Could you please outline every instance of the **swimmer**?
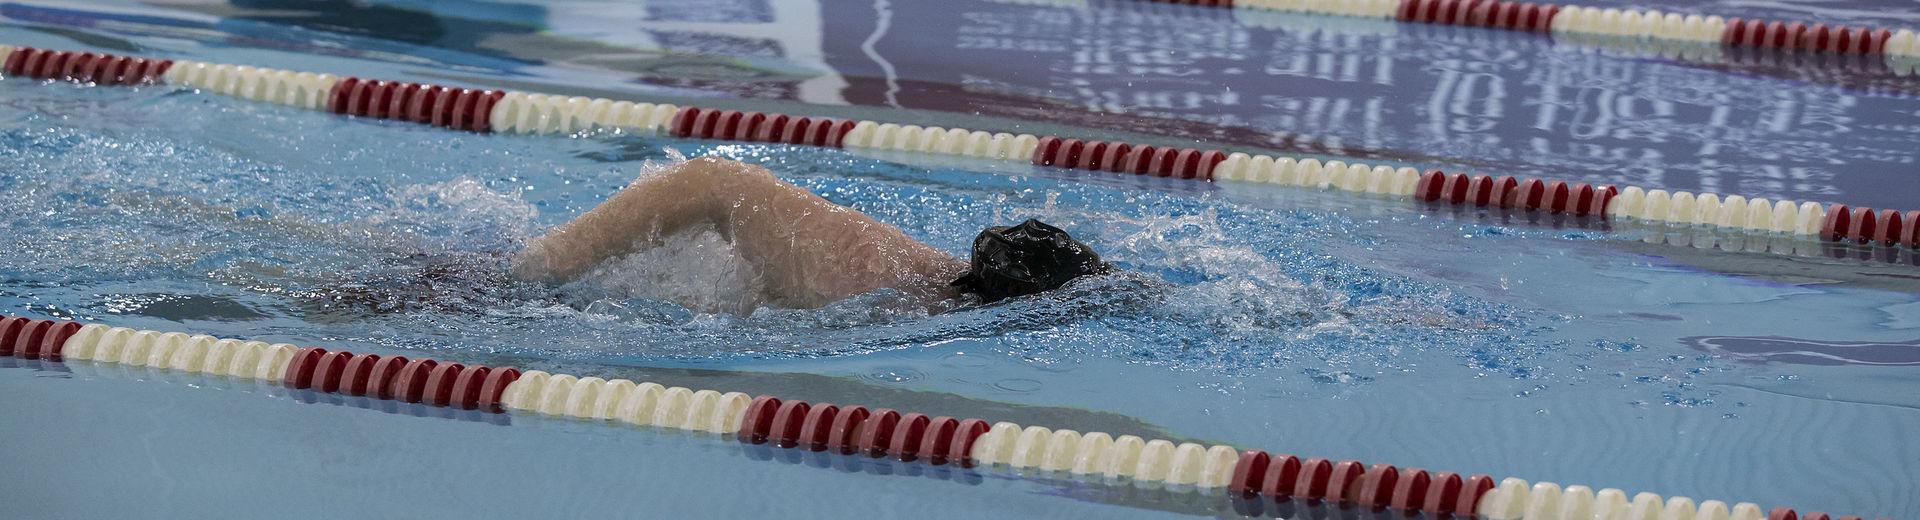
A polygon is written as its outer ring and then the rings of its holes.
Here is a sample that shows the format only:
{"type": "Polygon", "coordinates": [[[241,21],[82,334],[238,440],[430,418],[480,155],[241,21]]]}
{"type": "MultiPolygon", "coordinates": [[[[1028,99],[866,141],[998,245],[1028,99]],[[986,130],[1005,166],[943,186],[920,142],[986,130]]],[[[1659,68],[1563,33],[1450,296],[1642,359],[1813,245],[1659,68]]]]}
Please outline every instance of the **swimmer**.
{"type": "Polygon", "coordinates": [[[708,225],[730,243],[756,274],[756,283],[772,304],[793,308],[813,308],[878,289],[891,288],[930,298],[951,299],[973,295],[984,303],[1048,291],[1080,276],[1106,273],[1112,269],[1097,253],[1059,229],[1032,219],[1015,226],[988,227],[975,237],[969,262],[911,238],[897,228],[778,179],[765,168],[725,159],[709,157],[686,161],[640,179],[591,210],[530,243],[512,261],[512,274],[522,280],[559,284],[574,280],[605,261],[663,245],[667,236],[708,225]]]}

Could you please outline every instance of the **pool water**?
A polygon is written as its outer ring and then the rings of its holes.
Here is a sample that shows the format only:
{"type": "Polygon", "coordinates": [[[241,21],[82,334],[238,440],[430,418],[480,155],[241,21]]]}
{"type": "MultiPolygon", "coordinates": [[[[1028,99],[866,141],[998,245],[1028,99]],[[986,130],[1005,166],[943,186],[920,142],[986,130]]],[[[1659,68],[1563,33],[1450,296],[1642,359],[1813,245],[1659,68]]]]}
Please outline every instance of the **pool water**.
{"type": "MultiPolygon", "coordinates": [[[[0,92],[0,313],[433,357],[1088,429],[1220,442],[1248,448],[1856,514],[1901,517],[1920,513],[1920,449],[1906,443],[1920,426],[1920,272],[1908,265],[1667,246],[1659,235],[1694,231],[1433,209],[1345,193],[1129,177],[979,161],[593,132],[568,137],[480,135],[284,108],[161,87],[95,88],[6,77],[0,92]],[[1037,217],[1071,231],[1127,271],[1038,297],[932,315],[883,290],[819,309],[703,314],[664,301],[724,292],[742,278],[726,244],[711,235],[678,237],[679,251],[632,256],[560,289],[500,282],[508,254],[596,204],[649,167],[682,156],[718,155],[748,162],[958,255],[980,228],[1037,217]]],[[[0,43],[153,55],[456,84],[537,83],[542,89],[739,104],[1013,130],[1033,119],[1085,127],[1075,136],[1127,132],[1508,174],[1912,209],[1920,104],[1895,70],[1636,58],[1533,35],[1296,15],[1249,20],[1224,10],[1115,2],[1063,7],[972,1],[914,4],[748,0],[721,2],[337,2],[237,1],[0,5],[0,43]]],[[[22,518],[141,516],[483,516],[838,517],[870,511],[941,518],[1225,516],[1216,499],[1067,483],[1050,476],[963,472],[850,459],[788,461],[720,439],[539,417],[462,415],[163,372],[11,360],[0,371],[1,498],[22,518]]],[[[1682,12],[1920,26],[1920,16],[1871,2],[1744,4],[1659,5],[1682,12]]]]}

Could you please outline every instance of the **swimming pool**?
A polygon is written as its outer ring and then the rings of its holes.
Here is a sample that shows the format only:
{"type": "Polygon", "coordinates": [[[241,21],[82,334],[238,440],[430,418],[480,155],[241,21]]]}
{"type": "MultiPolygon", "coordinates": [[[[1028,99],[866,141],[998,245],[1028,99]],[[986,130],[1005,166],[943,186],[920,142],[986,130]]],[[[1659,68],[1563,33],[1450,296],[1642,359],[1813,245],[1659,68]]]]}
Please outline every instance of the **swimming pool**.
{"type": "MultiPolygon", "coordinates": [[[[1915,411],[1915,270],[1904,263],[1683,246],[1730,234],[1709,229],[1546,219],[1334,191],[1109,175],[953,156],[700,140],[599,131],[570,136],[475,134],[253,103],[166,87],[91,88],[10,77],[2,80],[0,304],[9,313],[760,393],[1292,452],[1864,515],[1912,515],[1915,411]],[[366,302],[367,287],[408,283],[414,254],[456,259],[475,287],[522,241],[590,207],[669,151],[740,158],[954,253],[981,227],[1036,216],[1067,227],[1127,269],[1170,284],[1146,298],[1125,297],[1130,279],[1103,280],[1058,296],[936,315],[894,310],[884,291],[817,310],[703,316],[647,297],[738,282],[724,261],[705,273],[663,272],[686,257],[643,257],[554,297],[536,288],[366,302]]],[[[1653,59],[1536,35],[1306,15],[1255,16],[1188,5],[965,3],[941,6],[797,2],[653,3],[632,13],[597,2],[370,3],[313,17],[274,2],[0,6],[0,42],[148,55],[397,79],[1194,146],[1193,141],[1376,162],[1909,209],[1916,105],[1899,70],[1824,63],[1653,59]]],[[[865,510],[947,517],[1233,515],[1220,496],[1088,483],[1043,472],[962,471],[847,457],[794,460],[725,439],[516,413],[458,413],[159,370],[6,359],[3,431],[12,439],[0,492],[22,517],[337,515],[838,516],[865,510]]],[[[1739,14],[1913,27],[1911,16],[1863,2],[1849,7],[1784,4],[1739,14]]],[[[691,236],[687,254],[710,259],[723,244],[691,236]]],[[[1736,15],[1732,5],[1661,6],[1736,15]]]]}

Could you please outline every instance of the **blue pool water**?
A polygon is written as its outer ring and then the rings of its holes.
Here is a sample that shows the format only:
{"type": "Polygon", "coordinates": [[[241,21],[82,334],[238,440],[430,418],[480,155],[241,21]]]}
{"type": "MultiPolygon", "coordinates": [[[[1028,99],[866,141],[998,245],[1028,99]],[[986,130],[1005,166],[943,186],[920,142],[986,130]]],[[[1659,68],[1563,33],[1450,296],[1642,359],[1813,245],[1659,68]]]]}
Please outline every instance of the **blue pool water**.
{"type": "MultiPolygon", "coordinates": [[[[323,345],[1039,424],[1217,442],[1276,451],[1865,515],[1908,517],[1920,512],[1920,451],[1908,442],[1920,424],[1920,272],[1907,265],[1710,250],[1663,243],[1703,231],[1546,222],[1289,188],[1128,178],[979,161],[595,133],[568,137],[475,135],[270,106],[166,88],[97,88],[5,78],[0,95],[0,313],[323,345]],[[1070,230],[1135,275],[1090,281],[1044,297],[929,316],[881,291],[821,309],[702,315],[662,301],[738,283],[717,238],[682,237],[683,253],[637,256],[563,289],[494,285],[508,253],[677,153],[738,158],[958,254],[981,227],[1038,217],[1070,230]],[[458,273],[427,298],[407,289],[424,262],[458,273]]],[[[1038,128],[1008,118],[1065,122],[1084,134],[1137,132],[1243,146],[1599,182],[1914,209],[1920,117],[1911,76],[1872,67],[1638,59],[1538,36],[1290,15],[1244,20],[1227,11],[1117,3],[1056,7],[974,1],[908,5],[830,1],[329,3],[241,1],[0,5],[0,42],[196,59],[422,81],[675,100],[1000,129],[1038,128]]],[[[279,387],[98,365],[0,361],[1,498],[18,517],[548,515],[838,517],[865,511],[944,518],[1224,516],[1215,497],[1068,484],[1046,475],[977,474],[846,459],[788,461],[719,439],[529,416],[485,417],[290,392],[279,387]]],[[[1679,11],[1920,26],[1920,16],[1882,2],[1744,4],[1680,5],[1679,11]]]]}

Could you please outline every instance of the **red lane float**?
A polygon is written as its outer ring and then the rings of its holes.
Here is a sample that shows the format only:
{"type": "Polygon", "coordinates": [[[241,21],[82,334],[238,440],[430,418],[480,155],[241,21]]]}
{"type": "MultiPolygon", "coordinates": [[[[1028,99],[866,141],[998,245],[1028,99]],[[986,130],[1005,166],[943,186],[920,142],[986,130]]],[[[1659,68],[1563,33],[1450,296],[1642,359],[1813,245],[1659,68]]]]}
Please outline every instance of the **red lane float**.
{"type": "Polygon", "coordinates": [[[755,398],[748,407],[736,437],[740,442],[816,452],[831,451],[845,455],[860,454],[873,458],[893,458],[903,461],[923,461],[931,465],[957,465],[969,468],[972,464],[970,453],[974,442],[989,430],[987,423],[979,419],[957,419],[945,416],[932,418],[919,413],[902,413],[889,409],[869,410],[862,406],[839,406],[825,403],[813,404],[798,400],[786,400],[764,395],[755,398]]]}
{"type": "Polygon", "coordinates": [[[7,56],[3,69],[6,75],[93,83],[101,85],[134,85],[155,83],[174,63],[170,60],[150,60],[101,53],[46,50],[22,46],[7,56]]]}
{"type": "Polygon", "coordinates": [[[1876,213],[1874,209],[1866,207],[1851,208],[1843,204],[1833,204],[1829,208],[1820,229],[1820,237],[1825,240],[1839,242],[1874,243],[1890,246],[1899,245],[1920,248],[1920,218],[1920,209],[1903,212],[1895,210],[1881,210],[1876,213]]]}
{"type": "Polygon", "coordinates": [[[1787,24],[1777,21],[1747,20],[1732,18],[1727,21],[1727,26],[1722,36],[1722,43],[1727,45],[1783,49],[1800,49],[1842,54],[1865,55],[1881,55],[1894,34],[1889,30],[1858,27],[1837,26],[1830,28],[1824,24],[1817,23],[1810,27],[1798,22],[1787,24]]]}
{"type": "Polygon", "coordinates": [[[75,322],[59,320],[42,320],[19,317],[0,316],[0,356],[16,356],[32,359],[43,359],[57,361],[61,359],[61,351],[65,342],[80,330],[81,325],[75,322]]]}
{"type": "Polygon", "coordinates": [[[505,95],[503,91],[464,89],[425,84],[409,83],[346,77],[335,83],[328,95],[327,110],[339,114],[408,121],[454,129],[481,132],[491,132],[490,119],[493,105],[505,95]]]}
{"type": "MultiPolygon", "coordinates": [[[[1820,512],[1811,512],[1803,514],[1799,514],[1796,510],[1784,507],[1779,507],[1770,511],[1768,515],[1768,520],[1831,520],[1832,518],[1828,513],[1820,512]]],[[[1862,517],[1858,516],[1849,515],[1838,517],[1838,520],[1862,520],[1862,517]]],[[[1878,520],[1891,520],[1886,518],[1882,518],[1878,520]]]]}
{"type": "Polygon", "coordinates": [[[1457,515],[1468,517],[1475,515],[1480,498],[1495,488],[1491,476],[1479,475],[1464,478],[1452,473],[1429,474],[1425,469],[1410,468],[1403,471],[1391,465],[1376,464],[1369,467],[1360,462],[1350,460],[1332,463],[1325,459],[1302,460],[1292,455],[1274,456],[1259,450],[1245,450],[1235,466],[1228,487],[1229,496],[1243,500],[1263,496],[1276,500],[1319,500],[1377,508],[1389,508],[1408,512],[1421,511],[1433,515],[1457,515]]]}
{"type": "Polygon", "coordinates": [[[683,138],[717,139],[756,142],[799,144],[840,148],[845,136],[855,125],[854,121],[829,118],[791,117],[783,114],[683,107],[674,116],[669,126],[672,136],[683,138]]]}
{"type": "Polygon", "coordinates": [[[1619,191],[1611,185],[1595,187],[1585,183],[1569,185],[1561,181],[1545,181],[1529,178],[1522,181],[1508,175],[1496,178],[1485,175],[1471,176],[1459,173],[1449,175],[1439,170],[1431,170],[1420,177],[1414,192],[1415,199],[1427,202],[1443,202],[1455,205],[1491,206],[1513,210],[1543,210],[1555,214],[1565,213],[1577,216],[1604,215],[1608,204],[1619,191]]]}
{"type": "Polygon", "coordinates": [[[505,411],[502,397],[508,386],[520,377],[521,373],[519,369],[511,367],[497,367],[487,373],[481,383],[476,401],[477,409],[493,413],[501,413],[505,411]]]}
{"type": "Polygon", "coordinates": [[[1403,0],[1394,17],[1401,21],[1505,29],[1517,31],[1546,33],[1551,31],[1553,18],[1560,12],[1561,7],[1556,5],[1486,0],[1403,0]]]}
{"type": "Polygon", "coordinates": [[[385,357],[373,354],[357,354],[345,351],[331,351],[318,347],[305,347],[293,355],[285,371],[284,385],[290,388],[403,401],[433,406],[499,412],[500,395],[519,374],[518,369],[469,366],[426,359],[409,360],[400,356],[385,357]]]}
{"type": "Polygon", "coordinates": [[[0,356],[12,356],[16,349],[15,344],[20,332],[26,325],[34,320],[16,317],[0,317],[0,356]]]}
{"type": "Polygon", "coordinates": [[[1066,139],[1054,136],[1042,136],[1029,159],[1035,165],[1187,179],[1212,180],[1215,167],[1227,158],[1227,154],[1217,150],[1207,151],[1100,141],[1083,142],[1077,139],[1066,139]]]}

